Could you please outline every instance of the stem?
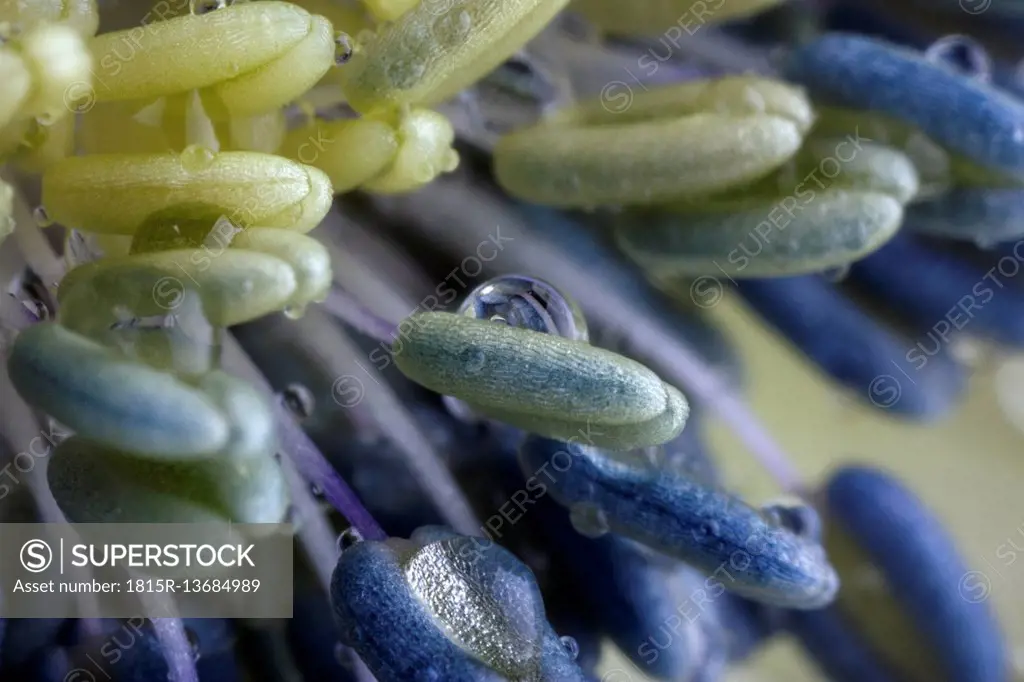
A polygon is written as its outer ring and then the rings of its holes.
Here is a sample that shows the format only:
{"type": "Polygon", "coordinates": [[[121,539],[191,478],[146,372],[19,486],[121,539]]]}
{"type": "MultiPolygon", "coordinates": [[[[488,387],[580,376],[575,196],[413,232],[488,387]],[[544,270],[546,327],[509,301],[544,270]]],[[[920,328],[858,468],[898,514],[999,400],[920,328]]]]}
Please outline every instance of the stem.
{"type": "Polygon", "coordinates": [[[403,455],[404,460],[418,485],[447,524],[456,531],[465,535],[476,535],[483,529],[480,522],[451,472],[399,398],[375,368],[365,367],[359,363],[358,349],[342,333],[330,350],[340,368],[358,366],[372,379],[365,385],[361,401],[349,408],[365,411],[403,455]]]}
{"type": "MultiPolygon", "coordinates": [[[[331,578],[337,560],[335,535],[311,493],[306,482],[297,471],[291,454],[286,451],[281,459],[281,467],[289,485],[291,500],[299,517],[298,532],[301,543],[325,594],[329,594],[331,578]]],[[[224,363],[273,399],[274,392],[267,380],[245,353],[233,336],[226,336],[224,342],[224,363]]]]}
{"type": "MultiPolygon", "coordinates": [[[[347,368],[355,367],[371,379],[357,402],[348,408],[374,423],[397,448],[418,485],[447,524],[462,535],[478,535],[483,527],[448,467],[415,420],[376,367],[368,367],[360,360],[358,348],[343,335],[332,335],[332,342],[316,351],[328,363],[334,376],[344,376],[347,368]]],[[[389,314],[401,310],[399,316],[421,308],[412,296],[435,289],[435,284],[425,277],[406,283],[407,294],[389,276],[392,268],[401,267],[399,258],[382,244],[371,245],[357,221],[343,221],[333,211],[325,222],[325,227],[332,228],[325,242],[336,268],[335,279],[342,287],[361,292],[363,297],[374,302],[378,310],[386,308],[389,314]],[[369,267],[352,267],[356,261],[369,267]]],[[[351,311],[357,311],[360,321],[369,321],[381,333],[370,335],[390,344],[401,335],[397,326],[350,296],[345,296],[341,301],[351,311]]],[[[348,322],[354,314],[335,308],[329,295],[325,309],[348,322]]]]}
{"type": "MultiPolygon", "coordinates": [[[[273,405],[277,419],[278,433],[282,451],[288,455],[303,478],[321,489],[329,503],[344,516],[355,529],[367,540],[384,540],[388,537],[354,492],[338,474],[284,406],[274,399],[273,405]]],[[[251,368],[251,372],[259,372],[255,365],[233,337],[229,335],[225,339],[225,353],[236,354],[237,362],[251,368]]]]}

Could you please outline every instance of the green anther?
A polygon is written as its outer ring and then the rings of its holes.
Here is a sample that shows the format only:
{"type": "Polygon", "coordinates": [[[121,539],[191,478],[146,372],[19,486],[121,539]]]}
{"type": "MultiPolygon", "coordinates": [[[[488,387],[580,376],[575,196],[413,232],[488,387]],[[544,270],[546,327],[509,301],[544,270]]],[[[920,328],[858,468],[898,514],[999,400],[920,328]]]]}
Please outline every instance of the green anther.
{"type": "Polygon", "coordinates": [[[651,274],[658,278],[725,274],[736,277],[789,276],[819,271],[852,262],[875,250],[893,236],[902,222],[904,205],[915,197],[919,185],[915,168],[909,157],[895,150],[848,139],[810,140],[791,165],[757,183],[700,201],[682,202],[649,210],[620,213],[611,219],[619,247],[651,274]]]}
{"type": "Polygon", "coordinates": [[[356,189],[365,183],[383,173],[394,161],[400,145],[397,131],[387,122],[363,118],[328,121],[316,120],[307,125],[289,132],[282,143],[279,153],[287,157],[318,168],[327,174],[336,193],[345,193],[356,189]]]}
{"type": "Polygon", "coordinates": [[[681,393],[672,386],[664,384],[668,401],[664,412],[651,420],[623,425],[600,424],[545,417],[514,412],[478,407],[481,413],[496,420],[513,425],[527,432],[542,435],[559,440],[577,442],[587,445],[624,452],[667,442],[678,436],[684,427],[689,415],[689,405],[681,393]]]}
{"type": "Polygon", "coordinates": [[[285,262],[291,267],[296,283],[294,292],[285,305],[289,308],[301,308],[311,302],[322,301],[326,296],[333,278],[329,252],[320,242],[308,236],[287,230],[271,228],[252,228],[239,233],[230,244],[232,248],[241,249],[251,252],[258,252],[273,256],[285,262]]]}
{"type": "Polygon", "coordinates": [[[796,153],[813,121],[811,106],[800,89],[770,80],[744,76],[652,89],[626,101],[608,99],[581,104],[530,128],[510,134],[499,141],[494,152],[496,179],[513,196],[532,202],[561,207],[592,207],[606,205],[648,205],[715,193],[752,182],[776,170],[796,153]]]}
{"type": "Polygon", "coordinates": [[[939,145],[909,124],[877,113],[833,107],[819,107],[817,120],[813,134],[820,137],[832,136],[843,137],[853,131],[864,140],[886,145],[904,151],[914,162],[920,175],[921,187],[918,198],[922,199],[941,194],[952,185],[971,187],[1018,187],[1022,184],[1021,180],[976,164],[960,155],[939,145]]]}
{"type": "MultiPolygon", "coordinates": [[[[154,260],[169,250],[194,249],[188,258],[189,264],[181,264],[180,272],[191,271],[193,266],[203,273],[212,266],[215,271],[220,254],[227,248],[273,256],[290,266],[295,283],[291,296],[285,303],[285,307],[301,307],[324,298],[330,286],[332,275],[329,253],[317,240],[299,232],[277,228],[253,227],[243,229],[223,218],[212,223],[208,220],[180,219],[175,215],[200,214],[206,212],[201,205],[189,204],[152,215],[133,237],[130,254],[149,253],[154,260]]],[[[276,300],[272,295],[265,297],[261,294],[263,287],[253,284],[254,288],[245,298],[276,300]]],[[[266,283],[273,287],[288,287],[281,281],[266,283]]],[[[216,272],[208,275],[199,274],[197,280],[205,276],[215,276],[216,272]]],[[[199,294],[204,293],[200,285],[199,294]]]]}
{"type": "Polygon", "coordinates": [[[146,460],[74,437],[58,446],[46,471],[55,500],[69,520],[77,523],[280,523],[284,517],[288,502],[281,472],[270,455],[244,463],[229,460],[184,464],[169,463],[146,460]]]}
{"type": "Polygon", "coordinates": [[[186,290],[194,290],[202,301],[203,313],[212,325],[220,327],[243,323],[283,309],[290,304],[298,289],[295,271],[289,262],[273,255],[235,248],[216,250],[182,249],[108,258],[83,265],[69,272],[62,282],[58,294],[59,301],[72,300],[76,303],[60,312],[60,323],[75,330],[92,328],[92,317],[120,308],[137,317],[169,315],[180,305],[186,290]]]}
{"type": "Polygon", "coordinates": [[[421,2],[392,23],[382,26],[341,69],[342,88],[350,105],[361,114],[398,109],[404,106],[430,106],[450,99],[494,69],[541,31],[566,4],[566,0],[452,0],[439,9],[437,2],[421,2]]]}
{"type": "Polygon", "coordinates": [[[321,170],[276,156],[252,152],[221,152],[202,162],[183,158],[177,154],[141,155],[94,155],[68,158],[50,167],[43,175],[42,198],[49,214],[56,222],[93,232],[132,235],[153,214],[180,205],[203,206],[199,213],[184,212],[177,217],[185,219],[208,219],[211,225],[222,217],[241,227],[257,225],[307,232],[318,225],[331,206],[332,192],[329,178],[321,170]],[[110,198],[117,198],[117,211],[110,210],[110,198]]]}
{"type": "Polygon", "coordinates": [[[225,509],[218,503],[214,482],[196,471],[196,464],[176,465],[144,460],[133,455],[98,446],[75,436],[57,447],[47,468],[47,478],[55,500],[68,520],[74,523],[222,523],[227,515],[225,509]]]}
{"type": "Polygon", "coordinates": [[[137,457],[168,461],[196,461],[208,459],[229,443],[230,425],[214,402],[200,390],[183,383],[172,375],[142,366],[54,323],[40,323],[27,329],[17,338],[8,361],[8,369],[14,386],[25,399],[89,440],[134,453],[137,457]]]}
{"type": "Polygon", "coordinates": [[[215,105],[210,115],[249,115],[273,109],[296,98],[312,87],[334,63],[333,30],[328,22],[291,3],[268,1],[236,4],[221,10],[199,15],[186,15],[127,30],[103,34],[93,39],[91,46],[99,71],[95,94],[99,101],[114,100],[147,99],[201,89],[226,110],[221,113],[215,105]]]}
{"type": "Polygon", "coordinates": [[[688,412],[686,401],[648,368],[615,353],[565,338],[448,313],[430,312],[411,316],[400,325],[401,334],[394,344],[396,364],[406,376],[431,390],[463,400],[475,410],[548,435],[567,438],[581,431],[608,432],[618,446],[629,440],[631,446],[662,444],[682,431],[688,412]]]}
{"type": "Polygon", "coordinates": [[[454,170],[459,162],[459,157],[452,147],[455,137],[454,130],[446,117],[433,111],[417,109],[402,115],[396,125],[399,147],[395,158],[385,172],[365,183],[365,189],[370,192],[382,193],[398,193],[412,191],[430,182],[442,173],[454,170]]]}

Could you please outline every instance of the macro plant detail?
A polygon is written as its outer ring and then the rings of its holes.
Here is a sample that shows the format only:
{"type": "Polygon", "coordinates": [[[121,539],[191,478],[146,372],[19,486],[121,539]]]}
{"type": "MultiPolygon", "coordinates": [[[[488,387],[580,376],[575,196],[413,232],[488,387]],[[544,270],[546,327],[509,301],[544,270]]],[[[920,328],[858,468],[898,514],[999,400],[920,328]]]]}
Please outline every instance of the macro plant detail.
{"type": "Polygon", "coordinates": [[[965,598],[963,578],[973,573],[938,517],[912,491],[916,482],[880,466],[841,464],[809,482],[747,404],[748,369],[713,308],[724,298],[739,301],[838,388],[894,422],[939,422],[962,402],[972,372],[963,359],[961,330],[999,349],[1024,344],[1017,249],[1024,211],[1024,71],[1012,72],[1001,24],[1024,27],[1014,3],[959,2],[984,39],[935,33],[958,10],[852,9],[846,2],[677,0],[174,0],[138,4],[101,0],[0,0],[0,271],[8,294],[1,303],[0,457],[21,475],[0,494],[0,521],[87,524],[289,524],[297,545],[294,596],[293,619],[178,618],[173,608],[139,620],[100,618],[82,598],[78,618],[0,619],[0,678],[48,681],[100,674],[115,682],[266,680],[550,682],[724,680],[784,637],[793,637],[827,680],[1010,682],[1011,655],[990,600],[965,598]],[[723,472],[705,426],[718,417],[773,479],[781,497],[755,503],[723,472]],[[624,657],[610,661],[601,648],[610,640],[624,657]]]}

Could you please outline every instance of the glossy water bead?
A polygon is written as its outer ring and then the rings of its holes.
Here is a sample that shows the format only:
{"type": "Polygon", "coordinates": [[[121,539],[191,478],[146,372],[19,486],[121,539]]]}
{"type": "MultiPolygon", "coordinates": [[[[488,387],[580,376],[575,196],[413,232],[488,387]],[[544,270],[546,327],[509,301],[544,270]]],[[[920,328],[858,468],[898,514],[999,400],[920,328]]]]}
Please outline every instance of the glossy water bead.
{"type": "Polygon", "coordinates": [[[472,291],[458,308],[459,313],[477,319],[482,319],[589,343],[589,334],[586,321],[581,310],[574,300],[565,295],[549,284],[537,278],[512,274],[491,279],[472,291]]]}
{"type": "Polygon", "coordinates": [[[508,551],[485,539],[458,535],[442,527],[422,527],[408,540],[392,538],[383,542],[362,541],[343,551],[333,575],[331,587],[332,604],[342,643],[356,651],[380,682],[432,681],[457,682],[498,682],[503,679],[584,682],[584,675],[574,661],[576,652],[549,624],[538,585],[529,569],[508,551]]]}
{"type": "MultiPolygon", "coordinates": [[[[585,342],[589,342],[589,334],[585,318],[576,302],[546,282],[536,278],[512,273],[494,278],[475,288],[463,301],[456,312],[461,315],[585,342]]],[[[475,421],[479,418],[465,402],[450,396],[444,396],[444,403],[453,415],[466,421],[475,421]]]]}

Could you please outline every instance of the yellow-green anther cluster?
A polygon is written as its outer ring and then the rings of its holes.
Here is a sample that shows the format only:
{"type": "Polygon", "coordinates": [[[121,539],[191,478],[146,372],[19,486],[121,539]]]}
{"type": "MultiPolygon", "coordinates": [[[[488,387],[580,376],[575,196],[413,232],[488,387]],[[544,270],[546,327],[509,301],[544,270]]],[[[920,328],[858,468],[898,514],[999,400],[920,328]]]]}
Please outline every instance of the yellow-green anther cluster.
{"type": "Polygon", "coordinates": [[[127,30],[103,34],[93,39],[90,46],[98,68],[95,91],[97,101],[126,100],[144,100],[198,90],[210,115],[216,118],[254,115],[273,110],[296,99],[316,84],[334,63],[335,46],[333,29],[329,21],[290,3],[268,1],[233,5],[211,13],[178,17],[127,30]]]}
{"type": "Polygon", "coordinates": [[[626,211],[611,218],[619,246],[655,278],[725,274],[749,277],[782,276],[822,271],[857,260],[887,242],[902,224],[905,205],[918,193],[918,174],[912,161],[900,151],[849,137],[843,138],[811,138],[790,164],[761,181],[731,192],[666,206],[656,211],[626,211]]]}
{"type": "Polygon", "coordinates": [[[101,154],[69,158],[49,168],[43,176],[42,191],[43,202],[52,220],[92,232],[133,235],[153,213],[189,205],[168,218],[208,219],[211,226],[221,216],[242,227],[262,226],[283,228],[305,233],[317,226],[332,204],[331,181],[318,169],[273,155],[250,152],[226,152],[215,154],[206,149],[192,147],[181,152],[155,155],[101,154]],[[120,195],[116,212],[98,197],[120,195]]]}
{"type": "Polygon", "coordinates": [[[453,148],[455,133],[448,119],[439,113],[424,109],[413,109],[379,118],[344,119],[333,121],[314,120],[307,125],[290,132],[281,146],[280,153],[323,170],[329,177],[336,193],[342,193],[358,189],[380,194],[412,191],[428,183],[442,173],[452,171],[458,166],[459,156],[453,148]]]}
{"type": "Polygon", "coordinates": [[[449,99],[493,70],[537,34],[566,5],[566,0],[455,0],[440,2],[424,0],[392,22],[383,26],[363,43],[341,72],[342,88],[349,104],[358,112],[366,114],[409,106],[430,106],[449,99]]]}
{"type": "Polygon", "coordinates": [[[681,393],[643,365],[615,353],[575,340],[450,313],[429,312],[412,315],[399,328],[406,331],[394,342],[396,364],[406,376],[429,389],[461,400],[479,413],[541,435],[601,447],[623,450],[662,444],[681,433],[689,413],[688,403],[681,393]]]}
{"type": "Polygon", "coordinates": [[[512,195],[533,202],[562,207],[592,207],[606,205],[652,205],[724,191],[762,178],[785,164],[800,148],[814,120],[813,109],[799,87],[757,77],[741,76],[662,87],[635,94],[622,92],[623,99],[603,97],[565,110],[534,126],[502,137],[495,150],[495,173],[500,184],[512,195]]]}
{"type": "Polygon", "coordinates": [[[91,78],[92,61],[82,35],[69,25],[40,23],[15,35],[7,42],[0,41],[0,159],[11,152],[27,131],[30,123],[35,122],[43,126],[51,125],[71,113],[72,103],[68,96],[78,88],[87,88],[91,78]]]}
{"type": "Polygon", "coordinates": [[[225,518],[244,523],[279,523],[287,509],[287,493],[272,456],[276,443],[271,410],[248,384],[216,370],[193,382],[133,362],[54,323],[42,323],[24,332],[15,345],[9,363],[12,382],[24,397],[74,430],[77,436],[61,444],[50,463],[48,475],[53,492],[68,517],[77,522],[208,522],[225,518]]]}
{"type": "Polygon", "coordinates": [[[659,36],[665,47],[657,47],[659,53],[678,49],[681,42],[705,26],[750,16],[779,4],[782,0],[636,0],[626,3],[619,0],[574,0],[569,7],[584,16],[603,31],[613,35],[659,36]]]}

